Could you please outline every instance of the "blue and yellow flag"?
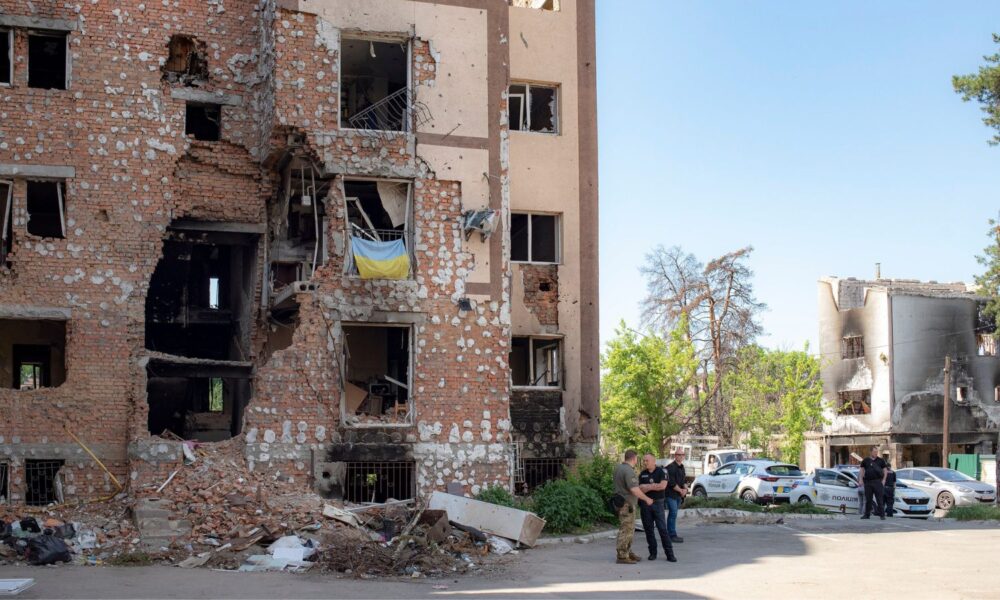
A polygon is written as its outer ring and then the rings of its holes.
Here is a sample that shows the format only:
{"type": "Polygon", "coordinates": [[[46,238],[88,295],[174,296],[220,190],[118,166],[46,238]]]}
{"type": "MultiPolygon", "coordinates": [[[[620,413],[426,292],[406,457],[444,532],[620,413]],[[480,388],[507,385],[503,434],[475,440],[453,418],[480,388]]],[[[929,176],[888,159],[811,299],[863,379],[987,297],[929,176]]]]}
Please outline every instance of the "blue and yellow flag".
{"type": "Polygon", "coordinates": [[[362,279],[407,279],[409,275],[409,260],[405,244],[403,239],[388,241],[374,241],[352,236],[352,249],[356,265],[362,279]]]}

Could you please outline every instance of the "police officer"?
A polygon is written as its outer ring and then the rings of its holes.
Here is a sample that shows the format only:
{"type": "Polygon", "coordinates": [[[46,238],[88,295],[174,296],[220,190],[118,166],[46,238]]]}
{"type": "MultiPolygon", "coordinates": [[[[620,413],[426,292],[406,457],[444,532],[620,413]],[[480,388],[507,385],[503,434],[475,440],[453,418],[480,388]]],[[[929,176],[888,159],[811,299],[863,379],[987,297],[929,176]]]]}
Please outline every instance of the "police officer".
{"type": "Polygon", "coordinates": [[[637,454],[634,450],[627,450],[624,455],[624,462],[617,466],[613,474],[614,495],[613,499],[619,520],[619,528],[616,542],[617,558],[617,564],[634,564],[640,561],[640,557],[632,552],[631,548],[634,534],[638,499],[649,505],[653,504],[653,500],[640,489],[635,467],[638,461],[637,454]]]}
{"type": "Polygon", "coordinates": [[[881,520],[885,520],[884,505],[884,487],[887,475],[887,464],[878,454],[878,446],[873,446],[870,451],[870,455],[862,461],[860,472],[863,482],[865,494],[865,503],[863,519],[869,519],[874,502],[877,514],[881,520]]]}
{"type": "Polygon", "coordinates": [[[890,517],[894,516],[894,495],[896,483],[896,473],[892,470],[891,465],[887,460],[886,463],[886,473],[884,489],[884,510],[886,515],[890,517]]]}
{"type": "Polygon", "coordinates": [[[662,468],[656,465],[655,457],[648,453],[643,456],[644,469],[639,473],[639,488],[654,501],[649,505],[640,505],[640,514],[649,552],[648,560],[652,561],[657,559],[657,547],[656,534],[659,534],[668,562],[677,562],[668,532],[664,510],[665,489],[668,483],[666,474],[662,468]]]}

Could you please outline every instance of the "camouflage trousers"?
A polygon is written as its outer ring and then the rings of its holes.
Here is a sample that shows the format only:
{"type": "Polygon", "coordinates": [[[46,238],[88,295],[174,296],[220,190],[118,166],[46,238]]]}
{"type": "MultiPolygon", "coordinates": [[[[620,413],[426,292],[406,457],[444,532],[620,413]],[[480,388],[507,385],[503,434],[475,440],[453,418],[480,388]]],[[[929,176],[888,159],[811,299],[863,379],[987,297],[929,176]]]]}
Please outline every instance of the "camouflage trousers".
{"type": "Polygon", "coordinates": [[[636,508],[627,503],[618,511],[619,525],[616,547],[617,554],[617,558],[621,559],[630,557],[635,528],[636,514],[636,508]]]}

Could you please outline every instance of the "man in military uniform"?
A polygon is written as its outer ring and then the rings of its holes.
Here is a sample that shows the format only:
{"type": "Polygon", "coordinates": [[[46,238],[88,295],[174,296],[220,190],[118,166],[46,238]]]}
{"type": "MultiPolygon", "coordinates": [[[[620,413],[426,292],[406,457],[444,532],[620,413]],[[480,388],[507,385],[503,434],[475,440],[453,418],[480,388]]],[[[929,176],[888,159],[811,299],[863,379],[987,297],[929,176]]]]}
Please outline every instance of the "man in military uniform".
{"type": "Polygon", "coordinates": [[[634,535],[636,515],[638,508],[638,500],[645,502],[647,506],[653,504],[653,500],[640,489],[635,467],[637,463],[637,453],[633,450],[627,450],[624,455],[624,462],[617,466],[613,474],[613,480],[615,495],[613,499],[619,520],[619,527],[616,546],[617,554],[617,564],[634,564],[640,561],[640,557],[632,552],[631,548],[634,535]]]}

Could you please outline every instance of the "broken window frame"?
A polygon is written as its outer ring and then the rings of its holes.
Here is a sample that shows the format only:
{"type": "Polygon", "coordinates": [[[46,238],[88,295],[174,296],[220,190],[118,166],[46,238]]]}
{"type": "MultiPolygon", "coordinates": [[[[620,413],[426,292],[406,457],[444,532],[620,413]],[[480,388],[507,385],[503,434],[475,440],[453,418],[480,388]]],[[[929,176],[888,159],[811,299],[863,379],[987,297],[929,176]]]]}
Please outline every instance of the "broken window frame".
{"type": "Polygon", "coordinates": [[[338,328],[341,337],[340,384],[340,422],[343,426],[351,428],[402,427],[412,426],[415,417],[414,386],[415,350],[418,346],[416,338],[417,327],[412,323],[366,322],[341,321],[338,328]],[[357,414],[348,414],[347,407],[348,401],[346,384],[348,380],[348,364],[350,351],[344,331],[345,327],[392,328],[408,329],[407,368],[407,381],[403,382],[407,390],[407,413],[405,419],[397,422],[389,421],[383,421],[363,422],[356,419],[357,414]]]}
{"type": "MultiPolygon", "coordinates": [[[[185,108],[184,135],[198,141],[205,142],[214,142],[221,141],[223,137],[223,121],[224,105],[219,103],[191,101],[185,101],[185,108]],[[188,131],[189,117],[189,112],[192,107],[201,107],[205,109],[214,107],[218,109],[217,138],[200,138],[197,133],[188,131]]],[[[205,119],[212,121],[211,117],[206,112],[205,119]]]]}
{"type": "MultiPolygon", "coordinates": [[[[519,215],[527,216],[528,230],[527,248],[528,254],[527,260],[522,260],[513,258],[513,243],[511,243],[511,262],[521,264],[557,265],[562,263],[562,213],[553,213],[512,210],[510,216],[519,215]],[[533,255],[533,241],[532,237],[533,219],[536,216],[554,217],[555,245],[555,261],[535,261],[533,255]]],[[[513,228],[511,228],[511,236],[513,236],[513,228]]]]}
{"type": "Polygon", "coordinates": [[[560,135],[561,112],[560,107],[561,96],[560,85],[553,83],[547,83],[520,81],[512,81],[508,87],[508,111],[510,111],[510,99],[515,96],[520,97],[520,108],[518,121],[519,128],[508,128],[513,131],[546,135],[560,135]],[[547,131],[540,129],[536,130],[531,128],[531,87],[552,89],[553,93],[552,129],[547,131]],[[516,86],[524,86],[524,94],[513,94],[510,89],[516,86]]]}
{"type": "Polygon", "coordinates": [[[0,36],[6,37],[8,42],[7,60],[8,62],[8,80],[6,81],[0,80],[0,87],[12,87],[15,78],[14,49],[14,43],[15,41],[13,28],[0,28],[0,36]]]}
{"type": "MultiPolygon", "coordinates": [[[[341,40],[338,48],[337,83],[338,87],[337,120],[338,127],[343,131],[367,131],[372,130],[405,133],[414,133],[413,56],[413,38],[406,34],[395,35],[389,34],[385,35],[363,32],[341,33],[341,40]],[[354,116],[344,119],[344,106],[340,90],[345,90],[343,79],[344,70],[343,59],[344,54],[343,45],[345,40],[382,43],[406,44],[406,105],[404,119],[401,130],[389,129],[361,129],[349,126],[349,120],[354,116]]],[[[389,94],[371,105],[376,105],[393,94],[389,94]]]]}
{"type": "Polygon", "coordinates": [[[70,48],[70,32],[66,31],[34,29],[27,30],[28,42],[29,49],[31,37],[42,37],[63,38],[65,45],[65,55],[64,78],[63,87],[59,88],[43,88],[30,85],[31,73],[30,54],[30,50],[26,53],[25,57],[28,86],[35,89],[58,90],[69,90],[71,83],[71,76],[72,54],[70,48]]]}
{"type": "Polygon", "coordinates": [[[851,390],[842,390],[837,393],[836,415],[840,416],[859,416],[871,414],[871,389],[851,390]],[[857,399],[851,398],[852,393],[861,396],[857,399]],[[855,406],[860,406],[860,410],[855,410],[855,406]]]}
{"type": "Polygon", "coordinates": [[[559,0],[510,0],[510,5],[515,8],[524,8],[534,10],[556,12],[560,11],[560,4],[559,0]]]}
{"type": "Polygon", "coordinates": [[[2,230],[0,230],[0,267],[4,267],[8,266],[9,255],[13,247],[13,194],[14,182],[11,180],[0,180],[0,186],[6,186],[7,191],[6,198],[0,200],[3,204],[4,210],[2,224],[2,230]]]}
{"type": "Polygon", "coordinates": [[[533,380],[533,384],[515,384],[513,378],[513,367],[509,364],[509,369],[511,381],[511,387],[515,389],[558,390],[565,390],[565,365],[564,352],[565,340],[563,335],[514,335],[511,339],[511,355],[513,351],[513,338],[528,338],[528,372],[533,380]],[[536,342],[550,342],[556,341],[558,379],[555,385],[545,383],[541,384],[537,383],[543,380],[545,374],[550,372],[547,368],[541,375],[537,375],[535,360],[536,350],[536,342]]]}
{"type": "Polygon", "coordinates": [[[25,232],[30,235],[43,239],[66,239],[65,196],[64,190],[66,186],[66,179],[31,178],[26,180],[25,199],[25,211],[26,215],[25,224],[25,232]],[[58,211],[60,222],[61,236],[57,237],[45,236],[33,233],[28,229],[31,219],[31,213],[28,207],[28,190],[31,182],[56,183],[58,211]]]}
{"type": "Polygon", "coordinates": [[[863,336],[859,335],[854,335],[852,336],[844,336],[841,340],[842,359],[847,360],[861,358],[865,357],[863,336]]]}
{"type": "MultiPolygon", "coordinates": [[[[350,182],[365,182],[407,184],[407,203],[405,213],[405,221],[403,227],[403,239],[409,261],[409,273],[406,279],[400,279],[400,281],[409,281],[415,278],[417,263],[412,241],[414,237],[413,228],[414,185],[412,180],[402,179],[353,176],[341,179],[340,190],[345,213],[344,226],[344,232],[347,240],[344,264],[344,275],[353,279],[362,279],[353,257],[352,234],[355,230],[347,217],[349,209],[349,202],[356,199],[347,195],[346,190],[346,184],[350,182]]],[[[377,237],[382,230],[376,229],[362,208],[361,213],[371,229],[365,230],[368,238],[377,237]]],[[[377,278],[368,281],[379,281],[377,278]]]]}

